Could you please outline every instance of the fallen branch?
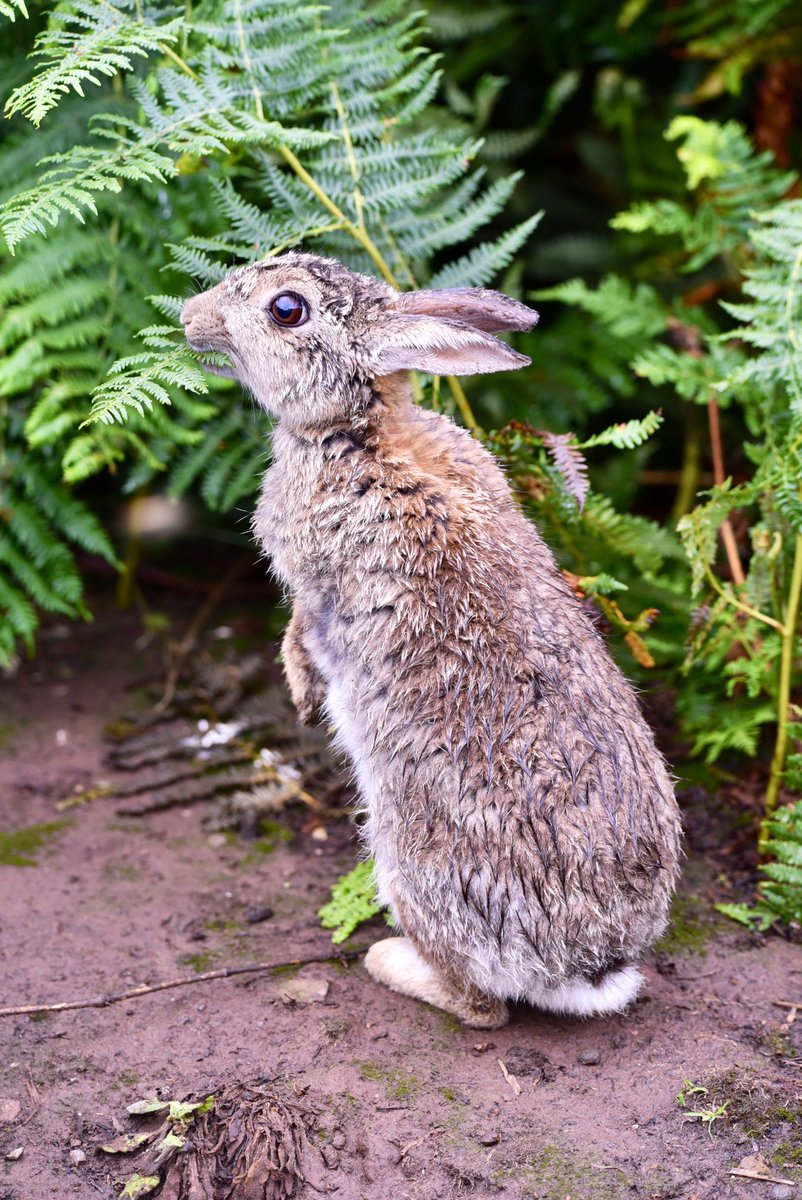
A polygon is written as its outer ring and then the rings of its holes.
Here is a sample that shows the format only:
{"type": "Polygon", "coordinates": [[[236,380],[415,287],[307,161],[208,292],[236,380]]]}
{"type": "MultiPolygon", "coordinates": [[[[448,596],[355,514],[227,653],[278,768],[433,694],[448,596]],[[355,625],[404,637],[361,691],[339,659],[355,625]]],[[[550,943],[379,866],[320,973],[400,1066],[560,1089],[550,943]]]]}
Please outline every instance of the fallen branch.
{"type": "Polygon", "coordinates": [[[115,1003],[138,998],[142,996],[166,990],[244,974],[269,971],[312,964],[354,959],[365,953],[369,947],[365,946],[357,949],[331,952],[303,958],[274,962],[262,962],[222,968],[204,972],[188,977],[184,977],[136,987],[87,999],[46,1004],[34,1004],[0,1008],[0,1018],[12,1016],[29,1015],[89,1008],[103,1008],[115,1003]]]}
{"type": "Polygon", "coordinates": [[[763,1182],[769,1182],[780,1185],[788,1185],[793,1186],[794,1181],[786,1178],[757,1171],[747,1170],[738,1168],[729,1170],[729,1175],[742,1178],[763,1182]]]}

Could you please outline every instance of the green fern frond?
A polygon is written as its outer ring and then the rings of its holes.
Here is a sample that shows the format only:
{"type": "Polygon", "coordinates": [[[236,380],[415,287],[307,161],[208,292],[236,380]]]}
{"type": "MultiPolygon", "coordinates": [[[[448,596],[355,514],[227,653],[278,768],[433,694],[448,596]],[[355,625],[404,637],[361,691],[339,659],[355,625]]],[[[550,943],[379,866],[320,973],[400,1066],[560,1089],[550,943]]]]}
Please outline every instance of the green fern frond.
{"type": "Polygon", "coordinates": [[[659,429],[663,422],[662,412],[652,411],[644,417],[613,425],[579,444],[580,449],[586,449],[603,445],[611,445],[618,449],[633,449],[641,445],[651,437],[659,429]]]}
{"type": "Polygon", "coordinates": [[[319,910],[322,927],[333,930],[332,941],[336,945],[345,942],[361,924],[371,919],[383,910],[377,900],[373,862],[361,862],[352,870],[341,877],[332,887],[331,900],[319,910]]]}
{"type": "Polygon", "coordinates": [[[98,215],[97,199],[103,192],[120,193],[124,180],[140,182],[163,181],[173,169],[173,160],[144,146],[120,148],[118,152],[80,146],[61,154],[51,156],[42,162],[47,168],[40,177],[37,185],[15,195],[0,208],[0,229],[11,252],[26,238],[36,233],[43,234],[67,213],[82,223],[88,214],[98,215]]]}
{"type": "Polygon", "coordinates": [[[540,223],[543,215],[541,210],[491,243],[485,242],[436,273],[430,282],[432,287],[478,286],[487,284],[512,261],[514,256],[540,223]]]}
{"type": "Polygon", "coordinates": [[[132,70],[134,58],[144,58],[177,40],[181,25],[180,19],[173,19],[161,26],[149,26],[125,12],[126,4],[117,7],[78,0],[71,0],[70,6],[61,6],[58,11],[58,25],[42,32],[37,39],[32,56],[44,60],[44,68],[32,80],[13,91],[5,103],[5,116],[10,117],[19,112],[38,127],[47,113],[57,107],[64,94],[72,90],[82,97],[87,83],[100,87],[103,78],[109,78],[123,70],[132,70]]]}
{"type": "Polygon", "coordinates": [[[6,17],[13,22],[19,14],[28,19],[29,14],[24,0],[0,0],[0,16],[6,17]]]}
{"type": "Polygon", "coordinates": [[[719,911],[745,924],[756,922],[759,928],[765,929],[775,922],[782,925],[802,924],[802,800],[793,804],[780,808],[767,823],[769,837],[766,850],[774,859],[761,865],[761,880],[758,887],[758,898],[754,907],[717,905],[719,911]]]}
{"type": "Polygon", "coordinates": [[[633,285],[619,276],[611,275],[603,279],[597,288],[591,289],[581,280],[575,278],[553,288],[540,290],[534,295],[537,299],[558,301],[575,306],[602,322],[615,337],[635,343],[665,332],[668,313],[655,288],[645,284],[633,285]]]}
{"type": "Polygon", "coordinates": [[[164,352],[148,351],[122,359],[115,363],[105,381],[94,390],[89,422],[100,421],[108,424],[125,421],[128,409],[133,409],[141,416],[148,410],[152,410],[155,403],[165,405],[172,404],[170,388],[179,388],[195,394],[207,394],[208,384],[194,352],[187,345],[178,345],[164,352]]]}

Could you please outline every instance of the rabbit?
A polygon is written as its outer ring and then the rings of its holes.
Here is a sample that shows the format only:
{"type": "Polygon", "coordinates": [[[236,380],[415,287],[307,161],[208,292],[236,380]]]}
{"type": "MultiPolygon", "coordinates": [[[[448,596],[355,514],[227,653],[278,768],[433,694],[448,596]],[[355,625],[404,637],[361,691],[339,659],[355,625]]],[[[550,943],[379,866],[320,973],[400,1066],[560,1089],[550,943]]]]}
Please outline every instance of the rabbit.
{"type": "Polygon", "coordinates": [[[680,824],[671,779],[632,691],[532,523],[523,515],[496,459],[471,434],[446,416],[414,405],[408,371],[460,376],[522,367],[531,362],[492,333],[533,328],[538,314],[516,300],[483,288],[400,291],[314,254],[294,251],[240,269],[184,305],[181,318],[191,347],[226,354],[231,366],[212,368],[240,380],[275,419],[272,453],[252,527],[292,600],[292,613],[282,644],[286,677],[301,722],[327,721],[352,767],[364,813],[363,837],[374,863],[377,893],[401,935],[381,939],[368,950],[364,965],[376,981],[456,1015],[468,1027],[497,1028],[509,1020],[508,1001],[524,1001],[550,1012],[586,1016],[622,1011],[644,983],[636,962],[665,928],[680,855],[680,824]]]}

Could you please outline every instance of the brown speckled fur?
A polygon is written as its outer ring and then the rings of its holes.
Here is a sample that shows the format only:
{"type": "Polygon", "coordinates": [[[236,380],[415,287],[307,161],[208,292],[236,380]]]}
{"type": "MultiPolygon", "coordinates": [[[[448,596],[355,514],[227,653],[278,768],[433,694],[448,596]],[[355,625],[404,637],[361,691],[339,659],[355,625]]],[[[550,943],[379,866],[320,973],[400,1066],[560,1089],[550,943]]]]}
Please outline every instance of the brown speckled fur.
{"type": "Polygon", "coordinates": [[[493,292],[397,294],[386,285],[314,256],[294,253],[237,272],[187,305],[183,316],[192,345],[229,353],[235,374],[277,418],[273,459],[254,520],[255,531],[292,598],[293,614],[283,643],[287,678],[302,721],[325,712],[354,768],[366,816],[364,839],[376,862],[379,891],[442,993],[411,986],[377,965],[374,973],[391,985],[443,1005],[476,1025],[501,1023],[504,999],[524,999],[558,1010],[590,1013],[620,1007],[635,993],[603,996],[603,982],[637,959],[665,926],[679,856],[679,821],[671,782],[632,691],[582,611],[533,525],[520,513],[497,462],[471,435],[444,416],[413,406],[405,368],[495,370],[528,362],[483,330],[528,327],[535,314],[493,292]],[[271,296],[288,288],[308,300],[311,319],[298,329],[277,328],[265,311],[271,296]]]}

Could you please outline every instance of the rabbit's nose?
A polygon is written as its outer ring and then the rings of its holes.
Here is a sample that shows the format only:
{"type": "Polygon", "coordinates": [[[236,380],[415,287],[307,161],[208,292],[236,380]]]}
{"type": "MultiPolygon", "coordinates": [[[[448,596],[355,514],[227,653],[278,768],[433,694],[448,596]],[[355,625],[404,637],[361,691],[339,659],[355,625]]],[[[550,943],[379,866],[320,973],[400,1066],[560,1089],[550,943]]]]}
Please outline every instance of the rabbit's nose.
{"type": "Polygon", "coordinates": [[[181,310],[180,317],[182,324],[186,326],[192,319],[193,313],[193,308],[197,310],[197,302],[201,297],[195,296],[188,299],[184,304],[181,310]]]}

